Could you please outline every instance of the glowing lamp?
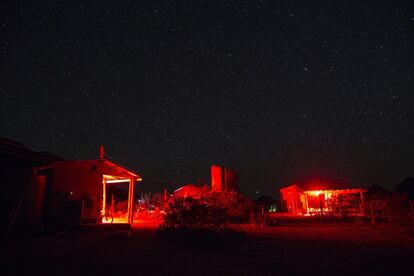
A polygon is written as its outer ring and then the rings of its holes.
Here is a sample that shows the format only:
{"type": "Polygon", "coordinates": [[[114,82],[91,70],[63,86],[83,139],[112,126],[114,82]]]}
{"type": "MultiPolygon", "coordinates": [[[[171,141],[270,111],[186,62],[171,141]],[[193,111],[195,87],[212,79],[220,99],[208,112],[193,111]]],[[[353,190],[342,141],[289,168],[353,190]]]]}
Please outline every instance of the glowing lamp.
{"type": "Polygon", "coordinates": [[[321,193],[321,191],[314,191],[312,192],[315,196],[319,196],[321,193]]]}

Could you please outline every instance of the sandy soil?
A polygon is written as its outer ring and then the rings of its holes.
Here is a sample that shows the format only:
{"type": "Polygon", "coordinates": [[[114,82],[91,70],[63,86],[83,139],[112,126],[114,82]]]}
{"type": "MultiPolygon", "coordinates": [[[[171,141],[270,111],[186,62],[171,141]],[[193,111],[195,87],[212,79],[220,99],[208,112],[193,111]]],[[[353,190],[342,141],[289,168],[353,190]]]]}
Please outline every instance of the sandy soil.
{"type": "Polygon", "coordinates": [[[191,275],[299,275],[414,275],[414,249],[413,230],[378,226],[332,225],[295,225],[268,227],[261,227],[246,225],[237,228],[247,234],[240,240],[228,242],[181,242],[158,238],[155,224],[134,225],[132,230],[127,231],[79,233],[67,233],[51,237],[9,241],[2,246],[2,268],[9,275],[130,275],[168,275],[172,274],[191,275]]]}

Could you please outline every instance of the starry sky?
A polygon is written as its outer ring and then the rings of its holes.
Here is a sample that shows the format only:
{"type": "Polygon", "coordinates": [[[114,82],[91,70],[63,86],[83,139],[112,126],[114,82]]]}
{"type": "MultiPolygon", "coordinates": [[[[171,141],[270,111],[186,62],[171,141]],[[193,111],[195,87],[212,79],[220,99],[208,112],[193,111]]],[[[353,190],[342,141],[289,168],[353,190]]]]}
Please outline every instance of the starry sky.
{"type": "Polygon", "coordinates": [[[2,4],[0,47],[0,135],[20,142],[35,150],[52,152],[68,159],[98,156],[98,147],[103,143],[109,156],[119,163],[143,173],[147,189],[159,190],[165,187],[171,191],[183,184],[209,182],[210,164],[219,164],[233,168],[240,174],[240,190],[251,196],[277,194],[278,188],[290,181],[315,177],[327,177],[349,181],[363,187],[378,184],[390,189],[414,172],[414,121],[413,44],[414,9],[411,1],[128,1],[12,1],[2,4]]]}

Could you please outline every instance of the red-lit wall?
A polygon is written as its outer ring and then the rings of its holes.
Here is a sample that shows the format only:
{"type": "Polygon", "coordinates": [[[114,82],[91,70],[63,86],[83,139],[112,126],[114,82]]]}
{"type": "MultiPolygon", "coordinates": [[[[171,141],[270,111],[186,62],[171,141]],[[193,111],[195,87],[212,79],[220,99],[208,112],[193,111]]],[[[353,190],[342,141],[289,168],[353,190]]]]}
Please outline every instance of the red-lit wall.
{"type": "Polygon", "coordinates": [[[211,168],[211,188],[212,192],[220,192],[224,191],[224,179],[223,174],[224,168],[220,166],[216,165],[212,165],[211,168]]]}
{"type": "Polygon", "coordinates": [[[102,189],[102,174],[92,171],[83,171],[75,169],[65,168],[57,168],[54,170],[53,189],[55,191],[67,191],[72,192],[71,196],[73,200],[80,200],[83,196],[88,195],[98,199],[101,193],[102,189]]]}
{"type": "Polygon", "coordinates": [[[225,185],[225,190],[228,191],[238,191],[238,185],[239,177],[235,171],[231,169],[226,168],[224,169],[225,175],[224,173],[225,185]]]}
{"type": "Polygon", "coordinates": [[[303,194],[301,190],[295,186],[291,186],[280,190],[282,191],[281,192],[281,196],[286,206],[288,212],[294,215],[302,215],[304,206],[300,199],[300,195],[303,194]]]}
{"type": "Polygon", "coordinates": [[[212,191],[215,192],[234,191],[238,191],[238,182],[239,178],[237,174],[234,170],[220,166],[216,165],[212,165],[211,168],[211,181],[212,191]]]}
{"type": "Polygon", "coordinates": [[[68,203],[77,201],[82,206],[83,203],[83,210],[82,219],[91,219],[98,216],[101,204],[102,190],[102,175],[98,172],[67,168],[55,168],[53,174],[53,179],[51,182],[51,194],[49,211],[49,216],[55,219],[69,210],[61,210],[67,208],[68,203]]]}

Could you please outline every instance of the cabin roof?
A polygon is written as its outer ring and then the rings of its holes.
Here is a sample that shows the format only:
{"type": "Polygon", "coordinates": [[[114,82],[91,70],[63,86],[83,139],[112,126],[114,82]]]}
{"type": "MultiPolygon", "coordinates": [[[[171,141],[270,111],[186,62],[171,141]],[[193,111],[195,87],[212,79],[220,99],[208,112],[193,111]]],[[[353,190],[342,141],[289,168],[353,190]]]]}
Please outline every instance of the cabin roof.
{"type": "Polygon", "coordinates": [[[280,190],[291,188],[294,186],[304,191],[315,191],[326,190],[324,191],[333,190],[350,190],[361,189],[361,188],[343,181],[327,180],[312,180],[308,181],[295,181],[293,182],[289,185],[281,188],[280,190]]]}
{"type": "Polygon", "coordinates": [[[62,168],[79,170],[86,171],[97,171],[103,174],[122,177],[128,177],[139,178],[140,176],[139,174],[116,163],[107,159],[95,159],[91,160],[75,160],[59,161],[48,164],[46,167],[53,168],[62,168]]]}
{"type": "Polygon", "coordinates": [[[62,158],[53,154],[46,152],[38,152],[27,147],[23,144],[9,139],[0,137],[0,162],[1,166],[35,166],[45,164],[56,161],[63,160],[62,158]]]}

